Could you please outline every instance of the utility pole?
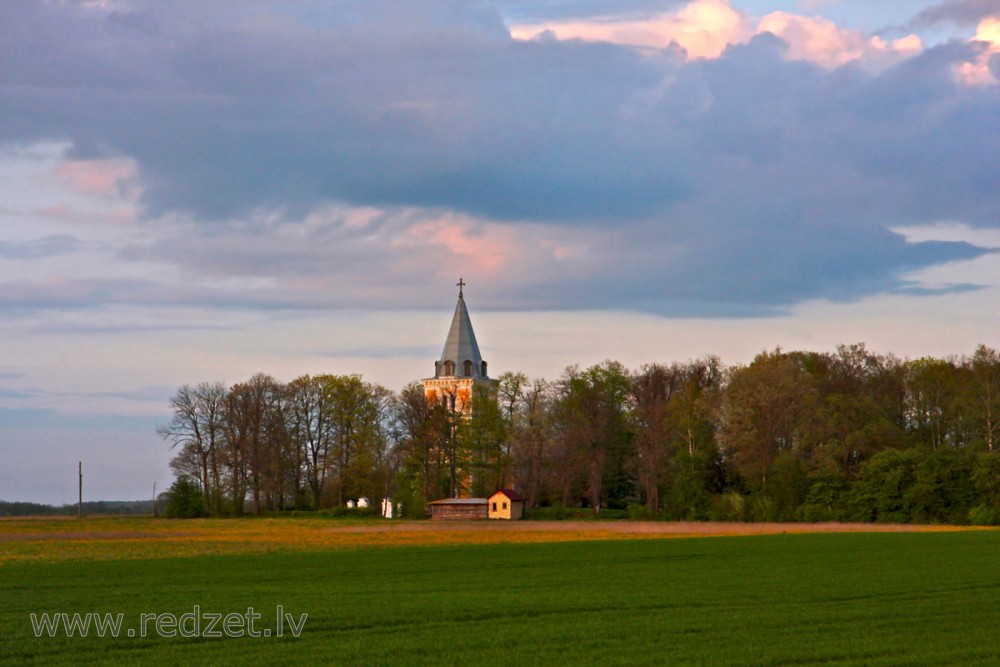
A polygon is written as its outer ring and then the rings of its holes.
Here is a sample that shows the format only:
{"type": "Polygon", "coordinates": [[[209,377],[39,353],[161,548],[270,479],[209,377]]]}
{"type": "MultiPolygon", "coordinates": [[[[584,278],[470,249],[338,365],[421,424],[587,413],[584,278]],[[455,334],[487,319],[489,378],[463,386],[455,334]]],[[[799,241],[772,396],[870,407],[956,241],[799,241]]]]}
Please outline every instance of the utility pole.
{"type": "Polygon", "coordinates": [[[82,464],[80,460],[78,470],[78,487],[79,491],[78,510],[78,518],[82,518],[83,514],[82,507],[82,493],[83,487],[82,464]]]}
{"type": "Polygon", "coordinates": [[[154,480],[153,489],[153,517],[156,518],[158,517],[158,511],[156,491],[156,483],[154,480]]]}

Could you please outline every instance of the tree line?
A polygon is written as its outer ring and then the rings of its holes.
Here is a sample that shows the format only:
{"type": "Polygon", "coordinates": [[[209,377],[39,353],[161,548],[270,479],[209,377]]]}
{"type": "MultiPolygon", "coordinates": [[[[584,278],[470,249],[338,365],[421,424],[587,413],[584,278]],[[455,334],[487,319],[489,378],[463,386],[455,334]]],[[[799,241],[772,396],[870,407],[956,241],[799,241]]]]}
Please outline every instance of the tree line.
{"type": "Polygon", "coordinates": [[[41,516],[75,516],[82,510],[83,515],[150,515],[153,511],[154,501],[150,500],[124,501],[84,501],[81,505],[77,503],[58,505],[54,505],[21,501],[6,501],[0,500],[0,517],[41,516]]]}
{"type": "Polygon", "coordinates": [[[353,375],[303,376],[285,384],[263,374],[229,387],[216,382],[181,387],[171,400],[173,419],[159,431],[177,451],[171,466],[201,483],[208,514],[335,508],[358,496],[401,502],[407,516],[423,516],[426,502],[459,494],[485,496],[500,488],[516,487],[531,508],[555,506],[626,510],[632,517],[700,520],[859,521],[996,523],[1000,507],[1000,394],[1000,354],[982,345],[969,357],[904,360],[854,344],[826,353],[775,350],[761,353],[748,365],[725,366],[715,357],[629,369],[612,360],[588,368],[570,367],[556,380],[528,379],[523,373],[504,373],[490,390],[476,390],[471,418],[448,409],[449,402],[428,402],[418,382],[397,393],[353,375]]]}

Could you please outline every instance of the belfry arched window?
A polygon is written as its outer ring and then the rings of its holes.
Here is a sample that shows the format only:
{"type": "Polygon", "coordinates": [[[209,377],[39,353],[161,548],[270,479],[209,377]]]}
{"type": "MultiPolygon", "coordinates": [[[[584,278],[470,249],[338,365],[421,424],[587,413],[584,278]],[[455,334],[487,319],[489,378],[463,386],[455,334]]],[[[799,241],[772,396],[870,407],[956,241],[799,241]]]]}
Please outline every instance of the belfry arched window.
{"type": "Polygon", "coordinates": [[[465,360],[464,365],[464,376],[472,376],[472,360],[465,360]]]}

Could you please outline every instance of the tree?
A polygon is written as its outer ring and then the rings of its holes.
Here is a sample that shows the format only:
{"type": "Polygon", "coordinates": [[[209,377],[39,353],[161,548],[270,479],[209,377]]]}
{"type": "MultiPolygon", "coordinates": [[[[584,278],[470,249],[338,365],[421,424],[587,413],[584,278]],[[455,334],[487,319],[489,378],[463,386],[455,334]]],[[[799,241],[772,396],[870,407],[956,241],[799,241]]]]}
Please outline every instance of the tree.
{"type": "Polygon", "coordinates": [[[507,486],[512,477],[510,451],[508,443],[508,423],[497,400],[497,393],[490,388],[479,385],[474,388],[473,410],[469,418],[458,420],[457,427],[458,438],[464,450],[468,451],[472,476],[471,494],[475,496],[487,496],[498,490],[507,486]]]}
{"type": "Polygon", "coordinates": [[[442,497],[447,480],[444,470],[445,464],[444,454],[450,434],[451,423],[448,411],[441,403],[428,400],[420,383],[415,382],[408,385],[402,390],[395,407],[396,430],[405,477],[417,484],[411,495],[405,488],[411,511],[415,513],[415,506],[419,506],[421,514],[426,503],[442,497]]]}
{"type": "Polygon", "coordinates": [[[803,434],[807,441],[807,448],[813,452],[815,466],[824,469],[820,476],[825,478],[835,468],[844,479],[856,479],[863,461],[882,448],[902,446],[905,422],[901,406],[906,394],[899,360],[869,353],[861,343],[849,346],[838,346],[836,355],[816,355],[811,375],[817,394],[803,420],[803,434]]]}
{"type": "Polygon", "coordinates": [[[281,385],[272,377],[264,374],[255,374],[249,381],[234,385],[228,393],[225,414],[226,418],[225,459],[230,481],[231,495],[234,513],[241,514],[247,491],[251,493],[252,509],[255,516],[259,516],[262,509],[261,496],[266,484],[265,479],[276,464],[276,458],[282,455],[279,449],[292,441],[283,434],[284,423],[280,415],[282,391],[281,385]]]}
{"type": "Polygon", "coordinates": [[[194,475],[200,480],[209,513],[218,513],[221,509],[221,484],[219,460],[219,453],[225,428],[224,417],[226,390],[222,383],[205,383],[195,386],[183,385],[169,401],[174,415],[169,424],[158,427],[157,432],[165,439],[172,443],[172,448],[180,447],[180,451],[171,463],[176,472],[194,475]]]}
{"type": "Polygon", "coordinates": [[[168,491],[165,513],[167,518],[196,518],[206,516],[205,498],[197,481],[186,475],[182,475],[177,478],[168,491]]]}
{"type": "Polygon", "coordinates": [[[527,507],[537,507],[550,486],[549,473],[555,436],[553,425],[553,387],[543,380],[534,380],[523,393],[519,404],[512,413],[511,435],[513,463],[520,489],[525,493],[527,507]]]}
{"type": "Polygon", "coordinates": [[[967,411],[971,420],[974,424],[973,430],[986,446],[987,451],[993,452],[1000,441],[1000,353],[984,345],[979,345],[971,359],[966,360],[963,365],[967,372],[967,379],[965,391],[967,411]]]}
{"type": "Polygon", "coordinates": [[[801,417],[815,394],[810,378],[804,370],[801,356],[776,351],[760,353],[749,366],[731,370],[722,406],[720,439],[726,456],[743,476],[759,490],[766,490],[769,474],[780,452],[801,452],[801,417]]]}
{"type": "Polygon", "coordinates": [[[506,372],[497,379],[497,402],[501,407],[504,416],[509,424],[513,422],[514,415],[522,401],[529,384],[526,374],[519,372],[506,372]]]}
{"type": "Polygon", "coordinates": [[[958,436],[956,407],[957,399],[956,368],[952,361],[926,357],[911,361],[906,364],[907,409],[908,429],[918,444],[938,448],[946,445],[957,446],[964,444],[958,436]]]}
{"type": "MultiPolygon", "coordinates": [[[[567,369],[557,386],[559,397],[557,401],[557,423],[561,431],[564,465],[577,476],[582,476],[586,496],[596,513],[604,501],[623,507],[634,489],[627,465],[631,457],[632,435],[629,428],[626,407],[631,382],[627,371],[618,362],[607,361],[581,372],[574,367],[567,369]]],[[[563,497],[567,501],[573,477],[564,478],[563,497]]]]}
{"type": "Polygon", "coordinates": [[[383,446],[384,397],[387,389],[364,382],[359,375],[325,376],[323,386],[332,434],[332,448],[330,452],[338,505],[344,505],[347,499],[367,493],[371,494],[374,488],[374,470],[377,453],[383,446]]]}
{"type": "Polygon", "coordinates": [[[670,368],[655,364],[643,366],[632,379],[631,392],[633,421],[635,425],[635,468],[647,509],[654,513],[660,510],[660,490],[668,460],[672,454],[675,433],[670,422],[670,402],[682,381],[676,365],[670,368]]]}

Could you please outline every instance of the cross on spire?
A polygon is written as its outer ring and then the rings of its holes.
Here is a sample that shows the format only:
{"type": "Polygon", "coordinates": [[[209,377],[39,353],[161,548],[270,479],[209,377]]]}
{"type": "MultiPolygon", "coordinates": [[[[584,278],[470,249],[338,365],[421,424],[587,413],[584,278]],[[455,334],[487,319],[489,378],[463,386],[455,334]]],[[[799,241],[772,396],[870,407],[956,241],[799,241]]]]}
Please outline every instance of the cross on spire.
{"type": "Polygon", "coordinates": [[[466,284],[462,278],[461,279],[461,276],[459,281],[456,285],[460,288],[459,298],[463,298],[463,289],[466,284]]]}

